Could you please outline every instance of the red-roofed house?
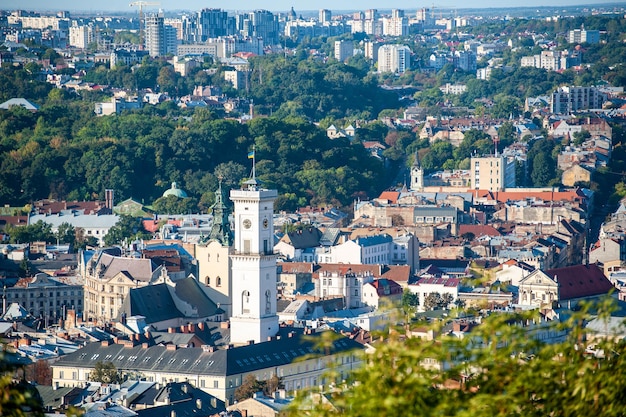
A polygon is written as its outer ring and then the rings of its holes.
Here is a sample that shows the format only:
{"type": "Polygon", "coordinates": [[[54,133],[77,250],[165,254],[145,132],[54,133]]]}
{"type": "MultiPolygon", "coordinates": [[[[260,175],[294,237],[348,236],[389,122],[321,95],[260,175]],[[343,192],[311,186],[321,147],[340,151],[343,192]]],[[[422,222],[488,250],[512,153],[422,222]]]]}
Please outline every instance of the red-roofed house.
{"type": "Polygon", "coordinates": [[[403,291],[402,287],[397,283],[392,280],[384,279],[379,279],[363,285],[363,302],[368,305],[377,309],[383,306],[389,306],[401,303],[403,291]]]}
{"type": "Polygon", "coordinates": [[[400,195],[400,192],[394,191],[383,191],[378,198],[378,200],[386,201],[389,204],[397,204],[398,199],[400,195]]]}
{"type": "Polygon", "coordinates": [[[563,303],[575,303],[581,300],[600,297],[607,294],[614,287],[604,275],[602,270],[596,264],[577,265],[543,271],[537,269],[519,282],[519,305],[539,306],[556,302],[563,303]]]}

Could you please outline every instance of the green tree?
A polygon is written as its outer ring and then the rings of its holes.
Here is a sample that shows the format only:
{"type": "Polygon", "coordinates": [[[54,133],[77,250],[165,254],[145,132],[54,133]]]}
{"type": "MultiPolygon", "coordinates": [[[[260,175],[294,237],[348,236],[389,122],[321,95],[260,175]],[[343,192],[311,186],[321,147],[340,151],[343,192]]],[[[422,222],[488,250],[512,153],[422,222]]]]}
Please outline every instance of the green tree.
{"type": "Polygon", "coordinates": [[[8,352],[3,344],[0,348],[0,415],[8,417],[43,417],[44,415],[42,400],[36,389],[23,378],[19,376],[23,371],[17,364],[15,355],[8,352]]]}
{"type": "MultiPolygon", "coordinates": [[[[336,409],[331,411],[325,404],[307,402],[306,414],[313,417],[337,415],[367,417],[394,415],[425,417],[436,416],[463,417],[553,416],[558,417],[593,415],[623,417],[626,400],[626,342],[609,337],[595,337],[594,355],[588,353],[586,339],[589,335],[582,324],[595,317],[608,326],[607,303],[602,302],[599,311],[592,316],[588,305],[562,322],[541,320],[539,311],[490,314],[465,337],[459,338],[441,330],[451,323],[447,318],[430,326],[437,336],[432,340],[406,336],[404,331],[391,331],[386,341],[377,345],[373,352],[363,357],[365,364],[356,370],[340,388],[322,391],[336,409]],[[548,343],[535,335],[541,330],[563,335],[564,342],[548,343]]],[[[302,415],[308,392],[301,393],[290,409],[293,416],[302,415]]]]}
{"type": "Polygon", "coordinates": [[[70,224],[66,222],[60,224],[58,228],[57,227],[56,237],[59,243],[64,243],[74,245],[76,240],[76,231],[74,227],[70,224]]]}
{"type": "Polygon", "coordinates": [[[129,239],[149,237],[149,235],[144,229],[140,219],[127,215],[121,215],[115,226],[111,227],[104,238],[104,245],[110,246],[123,243],[129,239]]]}
{"type": "Polygon", "coordinates": [[[405,288],[403,292],[401,304],[404,311],[406,315],[409,315],[416,312],[416,308],[419,304],[419,296],[407,288],[405,288]]]}
{"type": "Polygon", "coordinates": [[[122,377],[113,363],[109,361],[105,362],[100,361],[95,364],[94,369],[89,375],[90,381],[112,384],[118,383],[122,381],[122,377]]]}
{"type": "Polygon", "coordinates": [[[241,401],[253,397],[255,393],[263,391],[263,384],[256,379],[255,375],[249,374],[244,377],[240,386],[236,388],[234,395],[235,401],[241,401]]]}

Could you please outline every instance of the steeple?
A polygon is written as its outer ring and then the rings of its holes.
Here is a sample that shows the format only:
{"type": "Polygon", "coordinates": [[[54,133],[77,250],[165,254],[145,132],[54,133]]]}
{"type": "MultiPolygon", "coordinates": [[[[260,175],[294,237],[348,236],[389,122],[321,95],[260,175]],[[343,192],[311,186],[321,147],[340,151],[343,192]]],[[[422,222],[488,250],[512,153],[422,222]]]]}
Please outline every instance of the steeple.
{"type": "Polygon", "coordinates": [[[215,203],[211,206],[210,211],[213,217],[213,222],[211,230],[208,236],[203,243],[213,240],[217,241],[224,246],[233,246],[234,238],[230,225],[229,217],[230,211],[224,202],[225,198],[222,188],[222,178],[220,177],[217,191],[215,193],[215,203]]]}
{"type": "Polygon", "coordinates": [[[422,192],[424,188],[424,171],[421,166],[418,153],[416,150],[413,164],[411,168],[411,179],[410,190],[415,191],[422,192]]]}

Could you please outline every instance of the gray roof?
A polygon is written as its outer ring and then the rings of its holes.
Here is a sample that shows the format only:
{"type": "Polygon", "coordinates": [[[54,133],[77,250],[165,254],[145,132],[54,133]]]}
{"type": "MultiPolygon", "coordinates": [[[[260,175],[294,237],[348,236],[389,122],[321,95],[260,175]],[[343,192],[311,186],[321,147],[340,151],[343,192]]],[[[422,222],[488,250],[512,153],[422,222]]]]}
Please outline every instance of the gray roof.
{"type": "Polygon", "coordinates": [[[35,224],[40,220],[50,225],[54,228],[58,228],[63,223],[68,223],[77,228],[79,227],[85,229],[107,229],[112,227],[119,221],[119,216],[114,214],[109,215],[83,214],[78,214],[60,213],[53,215],[40,214],[32,215],[29,219],[29,224],[35,224]]]}
{"type": "Polygon", "coordinates": [[[151,259],[122,257],[112,256],[107,253],[102,253],[97,261],[98,265],[97,269],[101,267],[105,267],[103,279],[108,279],[112,278],[121,272],[126,272],[132,279],[142,281],[151,281],[155,270],[156,266],[151,259]]]}
{"type": "Polygon", "coordinates": [[[330,228],[330,227],[325,230],[323,234],[319,240],[319,244],[323,246],[334,246],[337,242],[341,233],[341,229],[337,228],[330,228]]]}
{"type": "Polygon", "coordinates": [[[0,109],[9,109],[13,106],[19,106],[23,107],[28,110],[35,111],[39,109],[39,107],[38,106],[23,98],[12,98],[0,104],[0,109]]]}
{"type": "Polygon", "coordinates": [[[138,416],[155,417],[170,417],[175,414],[178,417],[190,417],[216,415],[221,412],[226,410],[224,402],[209,394],[184,382],[182,383],[170,383],[159,389],[153,387],[135,400],[134,403],[140,405],[152,405],[158,402],[166,405],[146,408],[141,410],[137,410],[138,416]]]}
{"type": "MultiPolygon", "coordinates": [[[[223,376],[236,375],[289,364],[309,354],[325,354],[327,351],[316,349],[317,339],[321,333],[305,336],[301,334],[261,343],[228,349],[222,349],[211,352],[206,349],[193,347],[174,350],[161,346],[142,347],[142,345],[127,347],[121,344],[112,344],[106,347],[99,343],[92,343],[73,353],[65,356],[55,362],[54,366],[94,368],[97,362],[110,361],[120,370],[171,373],[223,376]]],[[[333,342],[333,347],[329,350],[332,354],[364,348],[357,342],[345,337],[341,337],[333,342]]]]}
{"type": "Polygon", "coordinates": [[[209,317],[217,314],[218,307],[215,302],[212,301],[202,289],[199,283],[192,277],[187,277],[187,278],[177,281],[174,289],[175,293],[181,300],[185,301],[197,309],[198,317],[209,317]]]}
{"type": "Polygon", "coordinates": [[[159,284],[149,285],[139,288],[131,289],[126,297],[120,310],[120,316],[124,313],[126,317],[139,316],[145,317],[147,324],[169,320],[184,316],[176,307],[169,290],[168,285],[164,283],[159,284]]]}
{"type": "Polygon", "coordinates": [[[160,322],[176,318],[207,318],[218,314],[218,307],[205,293],[193,277],[188,277],[176,282],[174,288],[164,283],[149,285],[143,287],[131,289],[120,310],[120,315],[124,313],[127,317],[136,316],[145,316],[147,324],[160,322]],[[174,297],[183,301],[195,309],[195,311],[182,311],[178,309],[174,297]],[[175,297],[171,296],[173,291],[175,297]]]}

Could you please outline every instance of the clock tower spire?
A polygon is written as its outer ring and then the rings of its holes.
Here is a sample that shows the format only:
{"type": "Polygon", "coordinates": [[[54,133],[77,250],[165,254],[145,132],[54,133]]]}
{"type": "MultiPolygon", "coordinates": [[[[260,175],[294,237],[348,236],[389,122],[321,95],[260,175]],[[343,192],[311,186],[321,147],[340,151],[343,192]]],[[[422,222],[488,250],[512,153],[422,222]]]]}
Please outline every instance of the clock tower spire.
{"type": "MultiPolygon", "coordinates": [[[[279,330],[278,319],[276,312],[277,291],[276,274],[276,256],[273,251],[273,240],[274,236],[273,221],[274,202],[278,195],[277,190],[269,190],[261,188],[253,173],[252,178],[245,182],[241,189],[230,191],[230,198],[234,205],[234,215],[235,233],[234,250],[231,255],[232,267],[232,296],[231,343],[242,344],[252,340],[256,343],[266,341],[271,336],[275,336],[279,330]]],[[[254,150],[251,157],[254,158],[254,150]]]]}

